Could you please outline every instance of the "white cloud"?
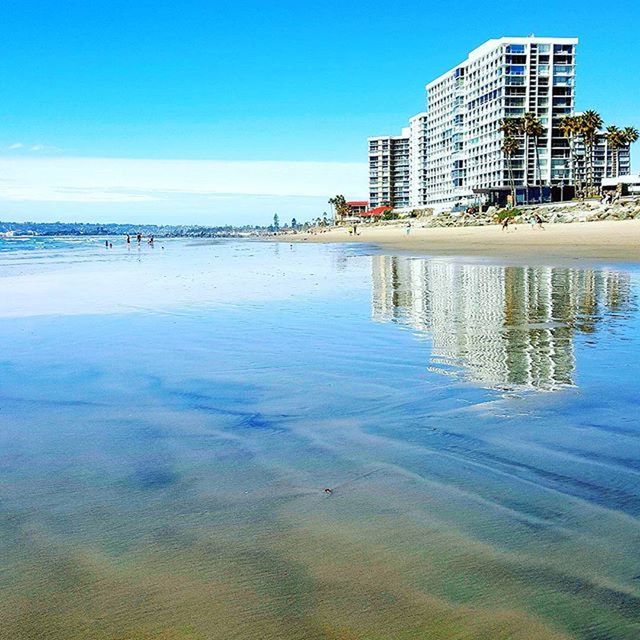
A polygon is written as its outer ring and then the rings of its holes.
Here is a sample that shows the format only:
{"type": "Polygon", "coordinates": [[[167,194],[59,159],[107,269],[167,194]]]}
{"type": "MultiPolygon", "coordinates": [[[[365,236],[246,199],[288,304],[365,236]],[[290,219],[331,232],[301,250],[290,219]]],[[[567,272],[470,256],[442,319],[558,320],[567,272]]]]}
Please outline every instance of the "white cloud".
{"type": "Polygon", "coordinates": [[[138,201],[142,198],[159,200],[168,195],[216,195],[225,194],[287,196],[327,196],[337,193],[348,195],[361,195],[366,183],[366,165],[361,163],[222,161],[109,159],[103,158],[6,158],[0,158],[0,173],[4,179],[0,186],[0,198],[11,200],[91,201],[109,199],[116,201],[138,201]]]}
{"type": "Polygon", "coordinates": [[[61,149],[57,147],[51,145],[35,144],[27,144],[20,142],[9,144],[6,149],[14,151],[17,150],[24,150],[32,152],[54,152],[61,151],[61,149]]]}
{"type": "Polygon", "coordinates": [[[137,220],[202,223],[225,222],[266,222],[277,211],[284,216],[313,217],[329,209],[327,198],[337,193],[356,198],[366,197],[367,167],[365,163],[154,160],[103,158],[38,157],[28,155],[6,156],[0,158],[0,218],[98,220],[137,220]]]}
{"type": "Polygon", "coordinates": [[[160,200],[161,198],[146,194],[130,193],[118,191],[87,189],[71,189],[55,187],[37,187],[22,185],[6,184],[0,186],[0,198],[13,202],[36,202],[101,203],[147,202],[160,200]]]}

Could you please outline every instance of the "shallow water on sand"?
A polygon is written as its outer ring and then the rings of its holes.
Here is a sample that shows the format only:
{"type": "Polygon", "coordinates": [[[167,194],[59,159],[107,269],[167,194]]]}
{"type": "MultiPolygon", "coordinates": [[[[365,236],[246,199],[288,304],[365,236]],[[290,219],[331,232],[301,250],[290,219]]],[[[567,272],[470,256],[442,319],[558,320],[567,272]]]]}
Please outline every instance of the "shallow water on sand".
{"type": "Polygon", "coordinates": [[[0,242],[0,639],[153,639],[624,638],[640,638],[640,431],[637,400],[640,270],[630,266],[532,267],[384,255],[366,247],[177,241],[105,250],[101,240],[0,242]]]}

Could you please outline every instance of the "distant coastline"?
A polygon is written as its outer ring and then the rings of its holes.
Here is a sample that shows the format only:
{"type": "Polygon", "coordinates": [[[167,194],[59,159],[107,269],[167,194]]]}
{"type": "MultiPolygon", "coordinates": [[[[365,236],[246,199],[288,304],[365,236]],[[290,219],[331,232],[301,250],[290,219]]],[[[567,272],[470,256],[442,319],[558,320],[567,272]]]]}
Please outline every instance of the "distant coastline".
{"type": "Polygon", "coordinates": [[[242,237],[253,234],[264,232],[266,228],[251,226],[235,227],[230,225],[220,226],[140,224],[118,223],[77,223],[55,222],[0,222],[0,238],[14,237],[89,236],[122,236],[139,234],[161,238],[198,237],[202,238],[223,237],[242,237]]]}

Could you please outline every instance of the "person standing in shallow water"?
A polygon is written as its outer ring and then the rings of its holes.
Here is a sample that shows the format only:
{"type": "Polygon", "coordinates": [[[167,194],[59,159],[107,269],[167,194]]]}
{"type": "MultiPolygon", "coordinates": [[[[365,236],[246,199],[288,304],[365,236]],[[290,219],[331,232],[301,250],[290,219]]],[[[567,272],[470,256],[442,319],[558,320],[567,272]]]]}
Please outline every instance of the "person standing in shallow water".
{"type": "Polygon", "coordinates": [[[127,245],[130,245],[131,239],[130,240],[130,236],[128,233],[126,236],[126,241],[127,245]]]}
{"type": "Polygon", "coordinates": [[[107,248],[109,248],[109,244],[108,240],[105,240],[105,248],[109,249],[107,248]]]}
{"type": "Polygon", "coordinates": [[[141,242],[142,237],[140,233],[138,233],[137,236],[137,243],[140,244],[141,242]]]}

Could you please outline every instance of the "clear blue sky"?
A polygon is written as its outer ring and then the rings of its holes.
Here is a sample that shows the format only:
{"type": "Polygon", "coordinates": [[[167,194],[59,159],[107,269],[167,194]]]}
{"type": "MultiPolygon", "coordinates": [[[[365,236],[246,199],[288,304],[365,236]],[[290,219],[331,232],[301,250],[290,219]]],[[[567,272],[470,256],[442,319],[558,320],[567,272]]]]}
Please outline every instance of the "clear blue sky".
{"type": "MultiPolygon", "coordinates": [[[[635,2],[582,2],[577,8],[558,1],[532,3],[517,10],[505,10],[504,2],[429,3],[413,1],[381,2],[201,1],[2,0],[0,7],[0,64],[2,92],[0,107],[0,166],[11,178],[11,189],[0,192],[0,217],[95,218],[135,218],[198,221],[266,220],[274,207],[285,215],[300,210],[300,217],[326,209],[326,196],[339,189],[353,197],[366,195],[366,136],[396,131],[424,105],[424,84],[465,57],[468,51],[491,37],[528,34],[579,37],[577,107],[598,109],[608,123],[640,126],[640,78],[633,64],[639,41],[640,9],[635,2]],[[110,184],[100,186],[123,195],[110,210],[109,197],[98,203],[77,193],[67,202],[61,186],[48,200],[54,178],[41,168],[42,159],[71,157],[243,161],[328,162],[323,180],[300,191],[295,184],[278,184],[263,202],[248,186],[233,185],[224,204],[203,193],[197,206],[190,190],[182,201],[178,185],[167,199],[157,187],[154,198],[127,201],[125,193],[141,196],[149,189],[148,170],[141,186],[110,184]],[[28,200],[29,166],[41,176],[36,200],[28,200]],[[359,163],[345,169],[344,180],[333,189],[326,183],[342,170],[335,163],[359,163]],[[230,206],[228,196],[250,195],[239,207],[230,206]],[[16,159],[23,163],[16,169],[9,165],[16,159]]],[[[79,164],[86,172],[101,171],[89,161],[79,164]]],[[[100,183],[85,176],[88,191],[100,183]]],[[[640,160],[634,153],[636,172],[640,160]]]]}

